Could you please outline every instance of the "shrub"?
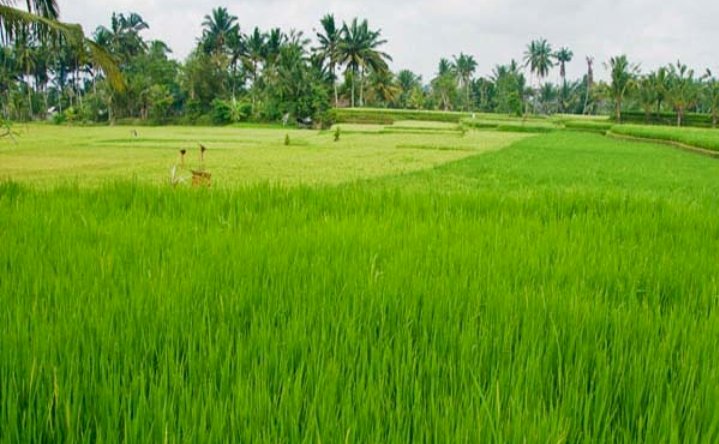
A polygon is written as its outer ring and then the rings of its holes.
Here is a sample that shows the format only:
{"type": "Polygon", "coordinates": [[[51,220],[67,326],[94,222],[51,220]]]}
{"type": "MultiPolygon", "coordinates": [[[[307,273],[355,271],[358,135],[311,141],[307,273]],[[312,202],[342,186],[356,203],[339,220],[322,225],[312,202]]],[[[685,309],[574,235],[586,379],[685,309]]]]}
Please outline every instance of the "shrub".
{"type": "Polygon", "coordinates": [[[65,123],[66,122],[66,118],[64,113],[59,112],[52,115],[52,122],[57,125],[60,125],[65,123]]]}
{"type": "Polygon", "coordinates": [[[219,125],[224,125],[228,124],[233,123],[235,111],[231,103],[224,100],[219,99],[215,99],[212,103],[212,123],[219,125]]]}
{"type": "Polygon", "coordinates": [[[80,113],[73,107],[69,107],[63,112],[64,116],[64,121],[69,124],[72,124],[78,121],[80,117],[80,113]]]}
{"type": "Polygon", "coordinates": [[[197,126],[213,126],[213,120],[211,115],[210,115],[205,114],[200,116],[195,119],[194,120],[193,124],[197,126]]]}

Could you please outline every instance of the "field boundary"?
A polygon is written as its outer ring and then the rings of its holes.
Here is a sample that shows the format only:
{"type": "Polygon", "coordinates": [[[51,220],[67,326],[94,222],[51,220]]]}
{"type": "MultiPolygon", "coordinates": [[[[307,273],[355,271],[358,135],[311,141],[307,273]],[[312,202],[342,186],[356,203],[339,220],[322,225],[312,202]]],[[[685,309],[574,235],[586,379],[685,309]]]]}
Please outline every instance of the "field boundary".
{"type": "Polygon", "coordinates": [[[661,144],[668,145],[681,150],[714,158],[719,160],[719,151],[711,150],[675,141],[663,139],[649,138],[633,136],[615,133],[611,130],[606,132],[606,136],[621,140],[661,144]]]}

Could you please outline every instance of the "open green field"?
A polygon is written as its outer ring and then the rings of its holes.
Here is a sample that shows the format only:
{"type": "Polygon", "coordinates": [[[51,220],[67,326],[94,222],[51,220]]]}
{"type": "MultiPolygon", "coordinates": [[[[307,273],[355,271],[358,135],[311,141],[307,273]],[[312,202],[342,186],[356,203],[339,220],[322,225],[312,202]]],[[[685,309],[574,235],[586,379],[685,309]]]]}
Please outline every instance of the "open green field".
{"type": "Polygon", "coordinates": [[[0,442],[587,442],[718,442],[719,433],[719,161],[661,145],[618,140],[590,133],[563,130],[540,134],[458,129],[457,123],[429,124],[395,122],[391,127],[343,124],[341,142],[333,142],[333,133],[255,128],[142,128],[137,139],[125,128],[22,127],[16,143],[0,142],[0,176],[13,180],[0,186],[0,442]],[[211,190],[164,184],[180,147],[188,147],[195,163],[197,141],[209,146],[207,166],[215,181],[211,190]],[[286,132],[294,144],[283,146],[286,132]]]}
{"type": "Polygon", "coordinates": [[[18,127],[19,135],[14,142],[0,141],[0,178],[42,185],[55,185],[62,181],[86,185],[99,185],[111,180],[137,180],[143,183],[162,184],[169,181],[171,167],[180,163],[180,149],[188,149],[186,170],[179,175],[190,176],[190,168],[199,168],[199,142],[208,147],[205,168],[213,173],[214,184],[221,187],[232,187],[244,184],[270,182],[278,184],[333,184],[417,171],[478,154],[503,148],[525,136],[519,135],[460,133],[457,126],[429,123],[421,127],[412,122],[399,122],[393,126],[341,125],[341,140],[335,143],[333,130],[324,132],[251,127],[207,128],[163,127],[138,129],[138,137],[133,136],[129,127],[63,127],[40,125],[18,127]],[[285,145],[285,135],[290,137],[290,146],[285,145]]]}

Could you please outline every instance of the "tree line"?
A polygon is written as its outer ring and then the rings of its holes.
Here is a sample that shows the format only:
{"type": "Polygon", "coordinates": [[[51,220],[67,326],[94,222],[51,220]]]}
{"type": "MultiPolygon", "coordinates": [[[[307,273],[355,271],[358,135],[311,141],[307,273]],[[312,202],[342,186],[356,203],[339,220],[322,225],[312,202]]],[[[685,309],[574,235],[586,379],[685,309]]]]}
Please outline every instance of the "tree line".
{"type": "Polygon", "coordinates": [[[116,13],[87,37],[76,27],[57,22],[57,9],[53,0],[33,0],[25,11],[14,7],[12,0],[0,0],[0,109],[5,119],[27,120],[52,118],[57,121],[222,124],[245,121],[289,121],[293,119],[310,119],[317,123],[331,123],[330,107],[374,107],[498,113],[521,115],[532,113],[609,114],[619,121],[625,111],[642,111],[650,123],[654,114],[675,113],[677,125],[683,124],[687,113],[707,113],[716,127],[719,104],[719,80],[709,71],[699,74],[680,62],[644,74],[624,56],[612,57],[605,65],[610,74],[609,81],[595,81],[593,57],[585,57],[586,73],[580,79],[568,80],[566,66],[575,60],[571,49],[563,47],[555,49],[545,38],[528,43],[522,59],[495,66],[490,75],[477,76],[479,64],[474,56],[463,53],[440,59],[435,75],[427,81],[410,70],[391,71],[388,64],[393,58],[382,49],[387,44],[380,29],[372,28],[367,20],[357,18],[344,22],[329,14],[322,18],[312,36],[296,30],[250,28],[246,33],[237,19],[227,8],[215,8],[203,18],[201,35],[197,37],[194,49],[184,61],[173,60],[171,49],[162,41],[145,39],[144,34],[150,25],[138,13],[116,13]],[[559,75],[558,83],[548,80],[553,71],[559,75]]]}

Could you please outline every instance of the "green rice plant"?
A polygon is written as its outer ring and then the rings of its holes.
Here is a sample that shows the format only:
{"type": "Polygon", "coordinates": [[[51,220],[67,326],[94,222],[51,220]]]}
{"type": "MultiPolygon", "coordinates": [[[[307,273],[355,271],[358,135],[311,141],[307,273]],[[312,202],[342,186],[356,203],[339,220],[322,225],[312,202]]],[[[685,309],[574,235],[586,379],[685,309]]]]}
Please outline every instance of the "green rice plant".
{"type": "Polygon", "coordinates": [[[339,123],[355,123],[392,124],[398,121],[422,121],[443,122],[458,123],[463,118],[468,117],[468,113],[434,111],[382,109],[362,108],[339,108],[333,110],[333,120],[339,123]]]}
{"type": "MultiPolygon", "coordinates": [[[[652,113],[647,114],[641,111],[626,111],[622,113],[622,123],[645,125],[651,124],[653,125],[676,126],[677,122],[677,114],[672,112],[652,113]]],[[[683,118],[683,126],[690,127],[711,128],[713,123],[711,114],[697,113],[686,113],[683,118]]]]}
{"type": "Polygon", "coordinates": [[[719,131],[712,129],[686,128],[631,125],[616,125],[611,128],[611,132],[615,134],[633,137],[658,140],[679,143],[703,149],[715,151],[719,151],[719,131]]]}
{"type": "Polygon", "coordinates": [[[463,127],[473,129],[487,129],[505,132],[545,133],[561,129],[556,124],[548,120],[532,119],[525,120],[518,118],[512,119],[493,120],[485,119],[464,119],[462,122],[463,127]]]}
{"type": "Polygon", "coordinates": [[[605,133],[610,130],[615,124],[609,121],[605,121],[591,120],[567,120],[562,123],[566,129],[581,131],[585,131],[601,133],[605,133]]]}

